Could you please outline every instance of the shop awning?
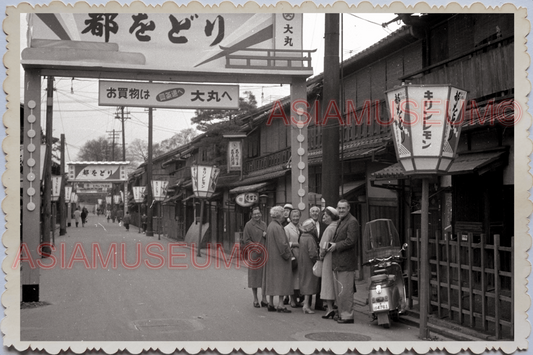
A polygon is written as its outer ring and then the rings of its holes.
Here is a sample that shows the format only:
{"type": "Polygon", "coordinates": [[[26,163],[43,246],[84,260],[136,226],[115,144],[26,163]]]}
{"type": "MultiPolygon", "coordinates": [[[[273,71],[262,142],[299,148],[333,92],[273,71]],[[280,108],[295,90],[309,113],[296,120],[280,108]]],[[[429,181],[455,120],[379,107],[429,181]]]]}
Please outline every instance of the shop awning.
{"type": "Polygon", "coordinates": [[[266,182],[256,184],[236,187],[230,190],[229,193],[234,194],[238,194],[250,192],[256,192],[261,189],[267,186],[269,184],[266,182]]]}
{"type": "Polygon", "coordinates": [[[342,186],[339,187],[339,195],[343,197],[347,196],[348,195],[358,189],[365,186],[365,180],[357,180],[352,182],[346,183],[342,186]]]}
{"type": "MultiPolygon", "coordinates": [[[[481,175],[491,170],[508,165],[507,164],[507,150],[498,150],[496,151],[470,153],[463,153],[456,158],[452,164],[448,172],[449,175],[454,175],[472,173],[481,175]]],[[[400,163],[397,163],[371,174],[371,180],[389,180],[404,179],[408,177],[400,163]]]]}
{"type": "Polygon", "coordinates": [[[175,203],[183,197],[183,193],[181,192],[171,197],[167,198],[164,200],[162,202],[163,205],[173,204],[175,203]]]}
{"type": "Polygon", "coordinates": [[[236,181],[236,182],[230,185],[231,186],[237,187],[246,185],[257,184],[262,182],[266,182],[269,180],[284,176],[284,175],[291,170],[287,169],[285,170],[279,170],[262,174],[258,174],[258,175],[252,177],[248,177],[240,181],[236,181]]]}

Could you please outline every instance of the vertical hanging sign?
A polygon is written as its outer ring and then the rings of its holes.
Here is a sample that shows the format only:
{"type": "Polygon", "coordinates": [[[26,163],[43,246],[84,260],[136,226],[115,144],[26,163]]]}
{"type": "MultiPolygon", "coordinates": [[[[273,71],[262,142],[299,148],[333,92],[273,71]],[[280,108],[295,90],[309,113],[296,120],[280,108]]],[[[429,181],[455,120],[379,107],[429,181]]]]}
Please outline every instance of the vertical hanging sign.
{"type": "Polygon", "coordinates": [[[239,141],[229,141],[228,144],[227,154],[228,154],[227,160],[228,172],[233,171],[242,171],[242,143],[239,139],[239,141]]]}

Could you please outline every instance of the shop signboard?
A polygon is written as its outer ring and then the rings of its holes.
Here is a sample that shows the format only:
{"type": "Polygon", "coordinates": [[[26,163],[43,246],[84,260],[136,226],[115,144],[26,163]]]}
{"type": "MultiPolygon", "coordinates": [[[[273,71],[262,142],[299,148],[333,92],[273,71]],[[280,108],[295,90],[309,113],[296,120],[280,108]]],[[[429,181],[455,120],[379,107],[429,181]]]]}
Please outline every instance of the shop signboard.
{"type": "Polygon", "coordinates": [[[237,204],[243,207],[248,207],[258,203],[259,199],[259,194],[257,193],[242,193],[244,194],[240,194],[235,197],[235,200],[237,204]]]}
{"type": "Polygon", "coordinates": [[[303,13],[99,13],[33,13],[29,14],[28,47],[22,51],[22,63],[31,65],[80,68],[107,69],[135,72],[154,72],[230,74],[243,78],[250,74],[270,74],[312,76],[310,63],[304,66],[304,61],[297,59],[302,57],[302,43],[303,13]],[[254,57],[250,62],[241,56],[254,57]],[[295,56],[296,60],[292,61],[286,58],[295,56]],[[276,60],[276,56],[284,58],[276,60]]]}
{"type": "Polygon", "coordinates": [[[228,143],[228,147],[227,152],[228,156],[227,159],[228,171],[242,171],[242,140],[230,140],[228,143]]]}

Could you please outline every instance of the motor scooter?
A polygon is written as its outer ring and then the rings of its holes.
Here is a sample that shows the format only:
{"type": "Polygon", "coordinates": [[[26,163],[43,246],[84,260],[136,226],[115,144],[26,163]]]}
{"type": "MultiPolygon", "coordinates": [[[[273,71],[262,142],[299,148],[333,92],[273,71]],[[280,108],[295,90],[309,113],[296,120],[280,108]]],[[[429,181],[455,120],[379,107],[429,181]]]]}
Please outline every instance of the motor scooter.
{"type": "Polygon", "coordinates": [[[368,288],[368,303],[373,319],[378,321],[378,325],[389,328],[392,320],[398,320],[400,314],[405,312],[407,308],[407,304],[406,295],[402,270],[400,263],[403,258],[400,253],[407,248],[407,244],[400,246],[398,233],[391,220],[387,219],[378,219],[366,223],[363,238],[363,251],[366,262],[362,265],[370,265],[370,276],[368,288]]]}

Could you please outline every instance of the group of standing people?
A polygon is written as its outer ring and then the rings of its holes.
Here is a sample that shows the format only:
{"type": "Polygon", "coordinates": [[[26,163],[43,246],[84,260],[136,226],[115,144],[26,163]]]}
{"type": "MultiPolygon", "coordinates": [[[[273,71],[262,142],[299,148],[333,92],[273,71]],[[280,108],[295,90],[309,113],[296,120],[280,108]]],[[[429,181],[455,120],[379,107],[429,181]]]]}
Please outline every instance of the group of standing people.
{"type": "Polygon", "coordinates": [[[337,208],[327,207],[322,212],[315,206],[310,209],[310,218],[300,223],[301,213],[289,204],[271,208],[270,215],[272,220],[268,226],[261,219],[262,215],[259,207],[252,210],[252,218],[244,227],[243,238],[245,245],[252,243],[261,244],[248,256],[254,260],[265,260],[264,267],[249,268],[248,277],[248,286],[252,289],[254,298],[253,307],[266,307],[270,312],[291,313],[286,304],[294,308],[302,307],[304,313],[315,313],[312,309],[312,296],[316,295],[315,310],[327,310],[322,318],[336,319],[338,323],[354,323],[353,304],[353,295],[355,291],[355,272],[357,265],[357,257],[356,248],[360,230],[358,221],[350,213],[350,206],[347,200],[339,200],[337,208]],[[322,261],[321,279],[314,275],[313,267],[318,259],[322,261]],[[257,288],[262,288],[262,299],[259,304],[257,288]],[[327,309],[322,308],[322,301],[326,301],[327,309]],[[274,296],[278,296],[278,302],[274,306],[274,296]]]}

